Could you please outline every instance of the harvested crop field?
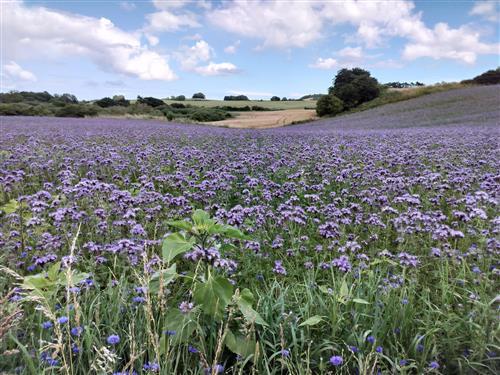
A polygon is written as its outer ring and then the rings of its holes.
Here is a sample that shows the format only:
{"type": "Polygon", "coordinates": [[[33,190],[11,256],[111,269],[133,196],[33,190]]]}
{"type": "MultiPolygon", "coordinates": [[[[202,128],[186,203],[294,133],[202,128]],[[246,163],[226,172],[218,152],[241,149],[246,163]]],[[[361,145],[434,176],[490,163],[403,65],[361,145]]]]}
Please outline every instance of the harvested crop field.
{"type": "Polygon", "coordinates": [[[499,374],[500,360],[498,321],[499,301],[499,178],[497,86],[437,94],[360,113],[293,126],[271,129],[232,129],[151,121],[104,119],[71,119],[30,117],[0,118],[0,327],[9,327],[0,331],[0,372],[27,374],[54,373],[269,374],[425,374],[499,374]]]}
{"type": "Polygon", "coordinates": [[[225,120],[207,123],[206,124],[231,128],[252,129],[262,129],[279,127],[299,122],[303,122],[317,118],[315,110],[297,109],[290,109],[288,110],[263,111],[237,112],[233,113],[236,117],[225,120]]]}

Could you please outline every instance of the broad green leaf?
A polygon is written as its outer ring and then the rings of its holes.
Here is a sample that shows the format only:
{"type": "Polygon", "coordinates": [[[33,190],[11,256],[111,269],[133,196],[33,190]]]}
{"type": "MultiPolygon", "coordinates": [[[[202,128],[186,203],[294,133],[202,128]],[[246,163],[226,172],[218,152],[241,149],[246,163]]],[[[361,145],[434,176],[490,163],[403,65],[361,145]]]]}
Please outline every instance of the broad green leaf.
{"type": "Polygon", "coordinates": [[[166,224],[173,227],[184,230],[189,231],[192,229],[192,225],[190,222],[183,220],[179,220],[175,221],[167,221],[166,224]]]}
{"type": "Polygon", "coordinates": [[[209,214],[202,210],[199,209],[195,210],[192,216],[193,223],[197,226],[203,227],[206,229],[215,223],[214,220],[211,219],[209,214]]]}
{"type": "Polygon", "coordinates": [[[250,237],[247,236],[242,232],[238,229],[231,226],[224,226],[226,227],[224,232],[223,232],[226,237],[239,239],[242,240],[248,240],[250,237]]]}
{"type": "Polygon", "coordinates": [[[348,285],[347,284],[346,280],[343,280],[341,286],[338,296],[338,298],[337,298],[340,303],[346,303],[349,298],[349,294],[350,294],[348,285]]]}
{"type": "Polygon", "coordinates": [[[217,320],[222,320],[225,310],[231,301],[233,291],[233,287],[226,278],[219,276],[216,277],[209,277],[205,283],[198,283],[195,288],[193,295],[194,300],[197,304],[202,305],[202,309],[205,314],[212,316],[217,320]]]}
{"type": "Polygon", "coordinates": [[[163,262],[168,263],[172,260],[178,255],[186,252],[190,250],[194,246],[195,242],[194,238],[186,239],[181,233],[172,233],[163,240],[162,249],[163,262]]]}
{"type": "Polygon", "coordinates": [[[40,274],[35,274],[37,275],[32,275],[24,277],[23,284],[23,289],[29,289],[33,290],[36,289],[43,289],[54,286],[54,282],[51,281],[47,279],[44,275],[40,274]]]}
{"type": "Polygon", "coordinates": [[[10,214],[16,212],[19,207],[19,204],[15,199],[11,199],[8,203],[0,207],[0,210],[4,212],[6,214],[10,214]]]}
{"type": "MultiPolygon", "coordinates": [[[[71,276],[71,278],[68,283],[71,286],[78,284],[87,279],[91,276],[89,273],[75,272],[73,272],[71,276]]],[[[66,279],[64,279],[65,284],[67,283],[66,279]]]]}
{"type": "Polygon", "coordinates": [[[255,353],[256,345],[256,340],[249,339],[243,336],[238,334],[234,334],[229,330],[226,335],[225,342],[226,346],[234,353],[239,355],[245,359],[255,353]]]}
{"type": "Polygon", "coordinates": [[[51,281],[55,281],[58,279],[58,275],[60,270],[60,266],[61,262],[57,262],[50,266],[50,267],[47,272],[48,278],[51,281]]]}
{"type": "Polygon", "coordinates": [[[299,327],[306,326],[312,326],[316,325],[321,322],[322,322],[323,318],[320,316],[316,315],[309,318],[299,325],[299,327]]]}
{"type": "Polygon", "coordinates": [[[164,331],[174,331],[176,334],[169,336],[172,343],[175,344],[179,344],[187,342],[194,331],[197,325],[195,320],[193,311],[189,313],[185,314],[181,312],[178,308],[172,308],[167,312],[164,327],[164,331]]]}
{"type": "Polygon", "coordinates": [[[249,289],[246,288],[241,291],[240,295],[236,299],[236,303],[241,312],[247,321],[251,323],[254,323],[265,326],[269,326],[260,315],[260,314],[251,307],[254,301],[253,295],[249,289]]]}
{"type": "Polygon", "coordinates": [[[151,293],[155,294],[159,292],[160,288],[160,279],[164,280],[163,281],[163,286],[165,287],[171,282],[178,276],[176,270],[176,264],[171,265],[168,269],[156,272],[152,276],[149,285],[149,289],[151,293]]]}
{"type": "Polygon", "coordinates": [[[369,305],[371,303],[363,299],[359,298],[355,298],[352,300],[354,303],[363,304],[369,305]]]}

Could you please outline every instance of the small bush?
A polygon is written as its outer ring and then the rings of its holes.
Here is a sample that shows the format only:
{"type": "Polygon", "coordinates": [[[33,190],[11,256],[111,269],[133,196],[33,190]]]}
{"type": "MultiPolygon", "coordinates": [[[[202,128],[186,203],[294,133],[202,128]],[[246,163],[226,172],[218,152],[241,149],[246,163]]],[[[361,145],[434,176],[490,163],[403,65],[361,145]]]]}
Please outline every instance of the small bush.
{"type": "Polygon", "coordinates": [[[206,98],[204,94],[200,92],[193,94],[192,99],[204,99],[206,98]]]}
{"type": "Polygon", "coordinates": [[[98,114],[98,110],[94,107],[90,105],[80,104],[68,104],[56,110],[55,115],[57,117],[75,117],[79,118],[91,116],[95,116],[98,114]]]}
{"type": "Polygon", "coordinates": [[[102,108],[107,108],[115,105],[115,101],[112,98],[106,97],[103,98],[96,101],[95,102],[96,105],[102,108]]]}
{"type": "Polygon", "coordinates": [[[247,101],[250,99],[247,96],[243,95],[235,95],[237,96],[229,95],[231,96],[226,96],[224,97],[224,101],[247,101]]]}
{"type": "Polygon", "coordinates": [[[171,102],[170,107],[175,108],[187,108],[185,107],[187,106],[182,103],[172,103],[171,102]]]}
{"type": "Polygon", "coordinates": [[[280,98],[277,96],[272,96],[270,100],[273,101],[280,101],[280,98]]]}
{"type": "Polygon", "coordinates": [[[325,116],[329,115],[332,116],[337,114],[343,111],[344,107],[342,100],[333,95],[324,95],[317,101],[316,110],[318,116],[325,116]]]}
{"type": "MultiPolygon", "coordinates": [[[[165,105],[164,101],[160,99],[152,97],[144,97],[138,96],[137,98],[137,102],[141,104],[145,104],[151,107],[158,107],[164,105],[165,105]]],[[[179,100],[181,99],[176,99],[179,100]]]]}
{"type": "Polygon", "coordinates": [[[201,122],[214,121],[220,121],[225,119],[231,116],[226,112],[220,110],[209,108],[200,108],[195,110],[188,116],[193,120],[201,122]]]}

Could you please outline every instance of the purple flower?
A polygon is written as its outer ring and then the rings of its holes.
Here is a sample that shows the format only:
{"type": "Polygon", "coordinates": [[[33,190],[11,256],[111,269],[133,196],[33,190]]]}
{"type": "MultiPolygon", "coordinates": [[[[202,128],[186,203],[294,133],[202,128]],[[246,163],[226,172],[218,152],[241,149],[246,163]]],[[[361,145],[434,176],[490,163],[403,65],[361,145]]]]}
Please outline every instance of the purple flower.
{"type": "Polygon", "coordinates": [[[337,367],[337,366],[341,366],[343,362],[343,360],[342,356],[331,356],[329,360],[330,364],[337,367]]]}
{"type": "Polygon", "coordinates": [[[80,336],[83,331],[83,327],[79,326],[75,327],[73,327],[70,332],[71,332],[71,335],[78,337],[80,336]]]}
{"type": "Polygon", "coordinates": [[[191,353],[195,354],[199,353],[199,350],[196,348],[190,345],[188,347],[188,351],[191,353]]]}
{"type": "Polygon", "coordinates": [[[41,325],[43,329],[49,329],[53,327],[53,323],[50,321],[45,321],[47,322],[43,322],[41,325]]]}
{"type": "Polygon", "coordinates": [[[287,273],[286,269],[282,266],[282,261],[278,260],[277,260],[273,263],[275,263],[273,270],[274,273],[281,275],[286,275],[287,273]]]}
{"type": "Polygon", "coordinates": [[[377,353],[382,353],[383,351],[383,347],[381,346],[377,346],[375,350],[376,350],[377,353]]]}
{"type": "Polygon", "coordinates": [[[59,318],[58,317],[57,322],[60,324],[64,324],[68,322],[69,321],[68,317],[64,316],[63,316],[59,318]]]}
{"type": "Polygon", "coordinates": [[[372,344],[375,342],[375,337],[371,335],[367,337],[366,340],[368,342],[372,344]]]}
{"type": "Polygon", "coordinates": [[[109,336],[108,335],[107,342],[108,344],[113,345],[117,345],[120,341],[120,337],[117,335],[113,334],[109,336]]]}
{"type": "Polygon", "coordinates": [[[436,369],[440,368],[440,366],[438,362],[437,361],[433,361],[429,363],[429,367],[432,369],[436,369]]]}
{"type": "Polygon", "coordinates": [[[189,313],[193,310],[194,306],[195,305],[191,302],[184,301],[180,303],[179,307],[180,311],[184,314],[188,314],[189,313]]]}

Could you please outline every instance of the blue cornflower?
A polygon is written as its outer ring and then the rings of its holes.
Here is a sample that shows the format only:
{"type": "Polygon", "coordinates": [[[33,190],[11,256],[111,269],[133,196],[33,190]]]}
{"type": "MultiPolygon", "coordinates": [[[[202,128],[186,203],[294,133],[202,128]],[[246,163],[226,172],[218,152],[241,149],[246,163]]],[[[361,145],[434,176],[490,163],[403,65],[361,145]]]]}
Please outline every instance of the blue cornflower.
{"type": "Polygon", "coordinates": [[[419,352],[423,352],[424,348],[424,345],[422,344],[418,344],[416,348],[417,351],[419,352]]]}
{"type": "Polygon", "coordinates": [[[359,351],[359,349],[355,346],[351,345],[350,347],[349,345],[349,349],[354,353],[358,353],[359,351]]]}
{"type": "Polygon", "coordinates": [[[376,352],[378,353],[382,353],[383,351],[383,347],[381,346],[377,346],[376,348],[376,352]]]}
{"type": "Polygon", "coordinates": [[[366,340],[368,342],[373,344],[375,341],[375,337],[371,335],[367,337],[366,340]]]}
{"type": "Polygon", "coordinates": [[[49,321],[45,321],[47,322],[43,322],[41,325],[43,329],[49,329],[53,327],[53,323],[49,321]]]}
{"type": "Polygon", "coordinates": [[[342,356],[331,356],[329,360],[330,364],[334,366],[338,366],[342,365],[343,361],[343,360],[342,356]]]}
{"type": "Polygon", "coordinates": [[[440,366],[438,362],[437,361],[433,361],[429,363],[429,367],[432,369],[438,369],[440,366]]]}
{"type": "Polygon", "coordinates": [[[193,354],[199,353],[199,350],[196,348],[190,345],[188,347],[188,351],[191,353],[195,353],[193,354]]]}
{"type": "Polygon", "coordinates": [[[107,341],[107,343],[111,345],[115,345],[119,343],[120,341],[120,337],[117,335],[113,335],[115,334],[108,336],[107,341]]]}
{"type": "Polygon", "coordinates": [[[58,318],[57,322],[60,324],[64,324],[68,322],[69,321],[68,317],[64,316],[63,316],[59,318],[58,318]]]}
{"type": "Polygon", "coordinates": [[[163,331],[163,334],[170,336],[174,336],[176,333],[176,331],[174,330],[165,330],[167,331],[163,331]]]}
{"type": "Polygon", "coordinates": [[[144,364],[143,369],[145,371],[158,372],[160,368],[159,364],[155,362],[146,362],[148,363],[144,364]]]}
{"type": "Polygon", "coordinates": [[[284,350],[281,350],[281,355],[284,357],[289,357],[290,355],[290,351],[286,349],[282,349],[284,350]]]}
{"type": "Polygon", "coordinates": [[[408,364],[408,360],[404,359],[403,359],[399,361],[399,365],[402,366],[402,367],[407,365],[408,364]]]}
{"type": "Polygon", "coordinates": [[[70,332],[71,332],[71,335],[78,337],[80,336],[83,331],[83,327],[79,326],[75,327],[73,327],[70,332]]]}

